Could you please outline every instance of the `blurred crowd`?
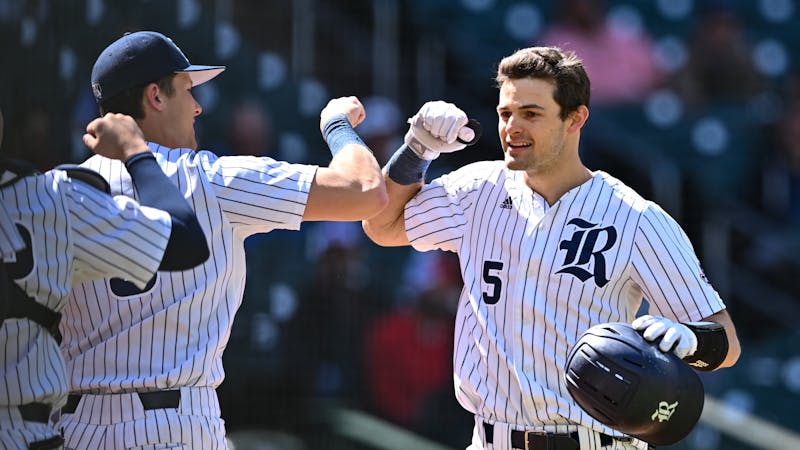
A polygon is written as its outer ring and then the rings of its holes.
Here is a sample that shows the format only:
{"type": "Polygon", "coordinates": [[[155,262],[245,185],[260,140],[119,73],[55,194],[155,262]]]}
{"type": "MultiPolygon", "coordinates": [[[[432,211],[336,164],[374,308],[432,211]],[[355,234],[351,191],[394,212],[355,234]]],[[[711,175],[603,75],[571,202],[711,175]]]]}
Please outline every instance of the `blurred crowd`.
{"type": "MultiPolygon", "coordinates": [[[[788,308],[800,308],[795,278],[800,262],[800,2],[789,0],[613,0],[512,1],[508,0],[296,1],[221,0],[31,1],[0,0],[1,77],[0,102],[6,114],[6,152],[46,169],[63,162],[79,162],[88,155],[80,140],[85,125],[97,114],[88,81],[92,62],[103,47],[127,30],[155,29],[173,37],[194,63],[227,65],[227,71],[195,92],[204,110],[197,123],[200,147],[221,154],[268,156],[295,162],[326,163],[329,157],[318,131],[318,112],[331,96],[358,95],[365,104],[368,118],[357,130],[383,164],[402,141],[407,119],[424,101],[442,99],[455,103],[484,124],[484,138],[469,151],[443,156],[431,166],[430,177],[475,160],[502,157],[494,134],[496,90],[492,83],[495,62],[518,47],[549,44],[578,52],[593,82],[591,113],[581,150],[590,168],[607,170],[669,209],[712,263],[719,257],[767,282],[788,299],[788,308]]],[[[466,444],[473,420],[455,404],[452,385],[452,341],[454,313],[461,285],[457,259],[451,254],[377,248],[365,238],[358,223],[312,223],[298,233],[274,232],[247,240],[248,279],[244,298],[225,355],[227,376],[220,393],[229,429],[269,425],[291,427],[295,416],[306,414],[309,399],[325,399],[361,409],[453,446],[466,444]]],[[[764,322],[779,330],[782,323],[731,284],[719,281],[745,342],[765,337],[764,322]]],[[[724,269],[709,267],[709,276],[725,278],[724,269]]]]}

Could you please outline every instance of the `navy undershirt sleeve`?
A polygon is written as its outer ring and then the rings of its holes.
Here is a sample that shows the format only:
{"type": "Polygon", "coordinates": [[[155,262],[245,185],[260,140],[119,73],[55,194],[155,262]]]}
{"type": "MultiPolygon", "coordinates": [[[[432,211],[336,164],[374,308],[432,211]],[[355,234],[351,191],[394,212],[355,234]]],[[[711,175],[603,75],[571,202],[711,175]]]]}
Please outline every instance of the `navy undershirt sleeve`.
{"type": "Polygon", "coordinates": [[[170,236],[159,269],[167,271],[186,270],[194,267],[206,261],[210,255],[205,236],[194,212],[188,203],[165,175],[156,161],[153,153],[141,153],[133,156],[125,162],[126,168],[130,174],[139,195],[139,201],[142,205],[163,210],[171,215],[172,224],[170,236]]]}

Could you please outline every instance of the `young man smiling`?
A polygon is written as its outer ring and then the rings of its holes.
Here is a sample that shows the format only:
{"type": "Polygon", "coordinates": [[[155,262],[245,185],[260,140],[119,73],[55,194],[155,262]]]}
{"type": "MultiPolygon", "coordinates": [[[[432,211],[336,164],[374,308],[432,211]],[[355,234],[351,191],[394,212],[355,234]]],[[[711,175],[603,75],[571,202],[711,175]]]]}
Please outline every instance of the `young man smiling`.
{"type": "Polygon", "coordinates": [[[649,340],[658,341],[662,351],[672,351],[691,364],[700,356],[704,369],[732,366],[740,354],[734,326],[718,294],[707,281],[686,235],[667,213],[607,173],[589,170],[579,158],[579,139],[589,116],[590,81],[578,57],[554,47],[534,47],[520,50],[500,61],[496,79],[499,87],[498,132],[505,161],[484,161],[471,164],[424,184],[425,170],[440,153],[463,150],[468,116],[454,105],[440,101],[425,104],[411,120],[405,143],[383,168],[390,204],[379,214],[362,222],[365,231],[375,243],[385,246],[411,245],[419,251],[440,250],[455,252],[459,256],[464,286],[459,300],[453,365],[456,397],[462,406],[476,416],[471,449],[645,449],[648,444],[613,430],[589,415],[569,396],[563,379],[567,354],[582,333],[593,325],[610,322],[629,322],[649,340]],[[723,351],[704,345],[687,322],[708,321],[707,331],[728,344],[723,351]],[[646,296],[652,316],[634,317],[646,296]]]}

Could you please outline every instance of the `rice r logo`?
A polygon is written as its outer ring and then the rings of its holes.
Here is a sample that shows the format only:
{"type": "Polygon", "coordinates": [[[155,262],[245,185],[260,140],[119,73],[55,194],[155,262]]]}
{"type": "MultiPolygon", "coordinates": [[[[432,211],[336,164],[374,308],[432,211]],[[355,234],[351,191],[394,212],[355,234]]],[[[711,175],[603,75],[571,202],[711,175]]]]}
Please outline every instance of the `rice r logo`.
{"type": "Polygon", "coordinates": [[[657,409],[651,417],[651,420],[655,421],[657,418],[659,422],[669,421],[677,406],[678,402],[670,404],[665,401],[659,402],[659,404],[657,409]]]}

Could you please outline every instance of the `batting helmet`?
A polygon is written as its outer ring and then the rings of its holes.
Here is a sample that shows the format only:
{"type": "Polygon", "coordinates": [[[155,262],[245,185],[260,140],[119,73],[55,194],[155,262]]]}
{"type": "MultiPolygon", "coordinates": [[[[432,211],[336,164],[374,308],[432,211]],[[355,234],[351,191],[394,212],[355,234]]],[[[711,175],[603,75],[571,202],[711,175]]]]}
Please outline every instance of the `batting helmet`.
{"type": "Polygon", "coordinates": [[[670,445],[684,438],[696,424],[702,411],[704,402],[704,388],[698,375],[684,362],[673,353],[660,351],[656,345],[647,341],[629,325],[624,323],[606,323],[589,328],[578,340],[568,356],[565,373],[567,389],[575,401],[591,416],[605,425],[654,445],[670,445]]]}

